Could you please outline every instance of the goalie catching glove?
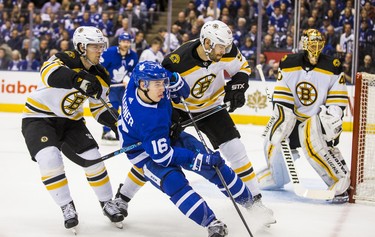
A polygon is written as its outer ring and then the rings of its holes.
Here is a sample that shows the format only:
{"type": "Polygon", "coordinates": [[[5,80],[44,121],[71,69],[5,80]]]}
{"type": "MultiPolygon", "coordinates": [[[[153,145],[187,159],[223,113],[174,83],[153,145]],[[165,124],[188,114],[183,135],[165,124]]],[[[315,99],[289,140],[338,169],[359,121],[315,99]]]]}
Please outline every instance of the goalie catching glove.
{"type": "Polygon", "coordinates": [[[101,96],[103,90],[101,85],[99,81],[96,77],[96,76],[91,74],[84,70],[82,70],[74,77],[73,86],[74,88],[78,90],[83,94],[87,96],[91,97],[95,99],[99,99],[101,96]]]}
{"type": "Polygon", "coordinates": [[[248,83],[248,78],[243,78],[245,79],[238,79],[230,81],[224,86],[225,94],[224,98],[224,102],[230,102],[230,108],[228,112],[232,112],[237,108],[242,107],[245,103],[246,99],[245,98],[245,92],[249,86],[248,83]]]}
{"type": "Polygon", "coordinates": [[[334,140],[341,134],[342,130],[342,117],[343,113],[341,108],[340,107],[336,105],[332,105],[327,108],[326,106],[322,105],[320,106],[321,110],[319,116],[323,129],[324,137],[327,142],[334,140]]]}
{"type": "Polygon", "coordinates": [[[198,171],[211,169],[214,167],[218,167],[219,169],[222,165],[226,164],[225,163],[219,152],[215,152],[211,154],[205,154],[199,153],[193,158],[191,162],[191,166],[193,171],[198,171]]]}
{"type": "Polygon", "coordinates": [[[180,96],[181,97],[185,98],[184,99],[188,98],[188,97],[190,93],[190,88],[188,84],[186,82],[180,75],[179,73],[175,72],[171,73],[168,73],[170,80],[169,90],[170,92],[170,96],[173,102],[177,104],[181,102],[180,96]]]}

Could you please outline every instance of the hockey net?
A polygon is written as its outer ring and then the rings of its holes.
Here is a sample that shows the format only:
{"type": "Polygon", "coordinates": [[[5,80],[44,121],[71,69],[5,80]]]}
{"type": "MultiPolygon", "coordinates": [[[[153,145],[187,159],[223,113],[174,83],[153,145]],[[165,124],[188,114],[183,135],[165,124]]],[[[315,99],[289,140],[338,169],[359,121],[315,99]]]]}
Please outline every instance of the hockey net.
{"type": "Polygon", "coordinates": [[[356,78],[355,90],[354,113],[353,129],[352,150],[351,181],[350,202],[360,201],[375,202],[375,75],[366,73],[357,73],[356,78]]]}

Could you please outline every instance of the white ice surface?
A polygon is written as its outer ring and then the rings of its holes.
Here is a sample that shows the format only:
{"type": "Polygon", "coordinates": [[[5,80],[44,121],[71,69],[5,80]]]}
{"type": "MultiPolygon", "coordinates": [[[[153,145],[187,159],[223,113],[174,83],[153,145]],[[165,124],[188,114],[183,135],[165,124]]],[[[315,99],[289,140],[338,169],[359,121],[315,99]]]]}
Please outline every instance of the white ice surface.
{"type": "MultiPolygon", "coordinates": [[[[71,232],[64,228],[61,210],[53,201],[42,184],[37,164],[31,161],[20,130],[21,122],[20,114],[12,113],[0,113],[0,155],[1,159],[0,186],[0,237],[41,237],[74,236],[71,232]]],[[[93,192],[87,183],[83,170],[65,158],[66,173],[79,216],[78,236],[145,237],[194,237],[207,236],[207,231],[184,216],[179,211],[164,194],[157,190],[150,184],[146,184],[139,192],[130,203],[129,215],[124,222],[124,229],[120,230],[111,225],[101,212],[99,204],[93,192]]],[[[243,213],[254,236],[259,237],[364,237],[375,236],[375,205],[359,204],[351,204],[335,205],[321,201],[303,199],[296,196],[289,185],[282,191],[263,191],[263,203],[274,210],[278,223],[265,230],[260,228],[256,218],[241,208],[243,213]]],[[[249,236],[230,200],[225,197],[213,186],[194,174],[188,173],[187,175],[196,191],[201,194],[219,218],[228,225],[230,237],[242,237],[249,236]]],[[[265,163],[262,151],[261,127],[249,125],[238,126],[248,153],[256,170],[262,169],[265,163]]],[[[105,161],[110,176],[114,192],[116,192],[118,184],[123,181],[131,166],[123,154],[105,161]]],[[[304,186],[316,188],[326,187],[303,158],[295,162],[304,186]]],[[[351,143],[351,133],[342,133],[340,147],[346,159],[350,165],[351,143]]],[[[101,127],[91,118],[87,118],[89,128],[100,144],[101,127]]],[[[103,155],[118,149],[118,147],[100,145],[100,150],[103,155]]],[[[195,134],[194,130],[189,127],[188,131],[195,134]]]]}

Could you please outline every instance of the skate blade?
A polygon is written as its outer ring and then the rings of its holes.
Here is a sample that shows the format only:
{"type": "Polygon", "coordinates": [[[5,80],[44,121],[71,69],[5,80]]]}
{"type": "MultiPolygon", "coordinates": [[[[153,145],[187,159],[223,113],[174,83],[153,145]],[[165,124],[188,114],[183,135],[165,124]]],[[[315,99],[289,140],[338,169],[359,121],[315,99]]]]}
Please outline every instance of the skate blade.
{"type": "Polygon", "coordinates": [[[70,229],[74,235],[77,235],[77,231],[75,227],[74,227],[70,228],[70,229]]]}
{"type": "Polygon", "coordinates": [[[116,227],[119,229],[123,229],[123,223],[121,222],[113,222],[113,223],[115,226],[116,227]]]}

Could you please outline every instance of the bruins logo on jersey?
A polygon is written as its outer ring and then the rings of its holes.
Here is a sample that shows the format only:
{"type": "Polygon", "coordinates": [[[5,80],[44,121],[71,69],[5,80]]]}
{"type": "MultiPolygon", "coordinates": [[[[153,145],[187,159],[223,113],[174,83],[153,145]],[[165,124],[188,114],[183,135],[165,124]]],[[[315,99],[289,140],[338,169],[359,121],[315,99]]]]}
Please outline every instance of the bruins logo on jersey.
{"type": "Polygon", "coordinates": [[[193,86],[191,90],[191,93],[193,97],[197,98],[201,98],[207,90],[216,77],[217,76],[213,74],[209,74],[197,80],[193,86]]]}
{"type": "Polygon", "coordinates": [[[64,114],[70,116],[74,114],[84,102],[86,98],[85,96],[78,94],[78,91],[70,93],[64,97],[61,104],[61,108],[64,114]]]}
{"type": "Polygon", "coordinates": [[[333,61],[333,65],[336,67],[339,67],[341,63],[338,59],[334,59],[333,61]]]}
{"type": "Polygon", "coordinates": [[[307,82],[301,82],[297,84],[296,89],[297,95],[301,103],[305,106],[309,106],[311,105],[316,101],[317,97],[317,93],[318,93],[315,87],[311,84],[307,82]]]}
{"type": "Polygon", "coordinates": [[[180,56],[177,54],[173,54],[169,57],[172,63],[174,63],[178,64],[180,61],[180,56]]]}

